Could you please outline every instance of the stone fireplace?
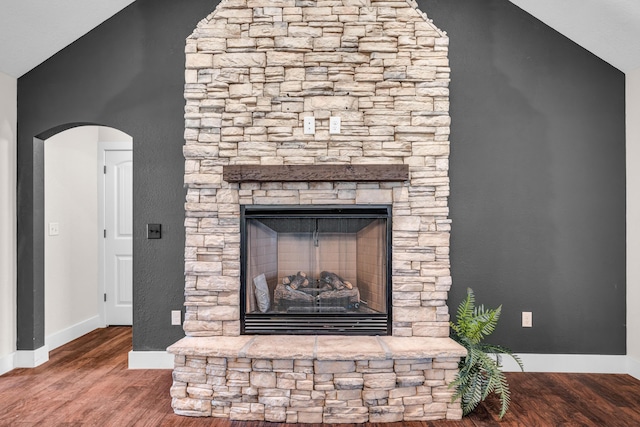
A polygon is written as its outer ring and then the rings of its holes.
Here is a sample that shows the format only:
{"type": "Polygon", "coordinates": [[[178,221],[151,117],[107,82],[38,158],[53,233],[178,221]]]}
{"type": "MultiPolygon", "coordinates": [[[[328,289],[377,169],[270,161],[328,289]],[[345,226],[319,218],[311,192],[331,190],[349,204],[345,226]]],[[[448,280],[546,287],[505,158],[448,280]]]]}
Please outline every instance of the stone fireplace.
{"type": "Polygon", "coordinates": [[[448,39],[411,0],[222,0],[214,12],[200,23],[186,43],[185,126],[186,243],[185,252],[185,337],[167,350],[175,355],[174,383],[171,389],[173,410],[180,415],[302,423],[348,423],[461,418],[462,412],[449,387],[465,350],[449,339],[447,296],[450,288],[448,199],[449,101],[448,39]],[[348,218],[332,222],[339,212],[348,218]]]}

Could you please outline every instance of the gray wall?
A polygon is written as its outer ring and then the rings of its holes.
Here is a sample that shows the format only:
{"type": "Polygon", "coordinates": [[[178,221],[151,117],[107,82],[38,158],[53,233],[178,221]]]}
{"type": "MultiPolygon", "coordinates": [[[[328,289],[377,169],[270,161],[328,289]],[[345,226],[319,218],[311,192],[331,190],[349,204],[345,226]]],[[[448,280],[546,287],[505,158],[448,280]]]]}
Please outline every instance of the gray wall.
{"type": "Polygon", "coordinates": [[[33,136],[42,135],[41,139],[61,129],[49,130],[59,125],[81,122],[117,127],[134,138],[134,350],[161,350],[184,335],[181,326],[170,326],[170,309],[182,309],[184,288],[183,262],[184,244],[184,192],[183,185],[184,161],[182,154],[184,123],[184,40],[201,20],[215,8],[216,2],[204,0],[142,0],[136,2],[108,21],[18,80],[19,246],[19,349],[39,348],[44,342],[44,332],[40,333],[43,280],[40,248],[43,240],[41,205],[42,182],[37,173],[38,167],[32,168],[33,136]],[[144,227],[148,223],[162,223],[163,239],[146,240],[144,227]]]}
{"type": "Polygon", "coordinates": [[[453,222],[451,250],[453,285],[449,304],[454,310],[469,286],[474,289],[477,301],[493,307],[503,303],[503,316],[491,341],[507,345],[519,352],[625,354],[625,118],[624,101],[626,76],[506,1],[427,0],[429,16],[449,33],[452,74],[451,96],[452,140],[450,209],[453,222]],[[520,328],[521,311],[533,311],[534,329],[520,328]]]}
{"type": "MultiPolygon", "coordinates": [[[[451,196],[453,289],[449,298],[453,313],[469,285],[475,290],[478,301],[490,306],[504,304],[503,318],[493,340],[520,352],[625,354],[625,234],[624,75],[526,14],[505,0],[422,0],[421,6],[451,38],[452,192],[451,196]],[[519,328],[521,310],[534,312],[534,329],[519,328]]],[[[134,350],[161,350],[182,336],[182,329],[170,325],[169,311],[181,307],[183,299],[183,161],[182,156],[184,39],[215,7],[217,0],[138,0],[118,15],[18,80],[19,192],[19,349],[41,347],[42,256],[41,173],[39,140],[57,131],[56,126],[85,122],[115,127],[131,135],[134,141],[134,350]],[[163,240],[145,240],[145,223],[163,223],[163,240]]]]}

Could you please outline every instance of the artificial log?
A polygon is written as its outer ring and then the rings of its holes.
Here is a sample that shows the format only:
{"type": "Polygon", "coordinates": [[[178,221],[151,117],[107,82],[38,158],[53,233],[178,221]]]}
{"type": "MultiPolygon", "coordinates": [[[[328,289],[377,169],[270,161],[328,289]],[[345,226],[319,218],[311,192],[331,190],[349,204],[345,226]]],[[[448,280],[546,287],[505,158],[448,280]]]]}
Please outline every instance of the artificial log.
{"type": "Polygon", "coordinates": [[[305,287],[309,286],[309,281],[307,277],[306,273],[299,271],[296,275],[285,276],[283,279],[283,285],[289,285],[292,289],[297,290],[298,288],[305,287]]]}
{"type": "Polygon", "coordinates": [[[334,273],[323,271],[320,276],[320,282],[328,284],[335,290],[352,289],[353,285],[348,281],[346,281],[339,276],[334,273]]]}

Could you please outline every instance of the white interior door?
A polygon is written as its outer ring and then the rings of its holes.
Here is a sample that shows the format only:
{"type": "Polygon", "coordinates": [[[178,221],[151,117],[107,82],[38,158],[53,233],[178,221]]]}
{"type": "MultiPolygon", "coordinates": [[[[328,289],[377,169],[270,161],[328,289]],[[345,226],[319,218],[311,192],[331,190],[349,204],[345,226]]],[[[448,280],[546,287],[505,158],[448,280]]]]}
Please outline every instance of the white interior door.
{"type": "Polygon", "coordinates": [[[132,276],[133,258],[132,247],[133,217],[132,213],[133,189],[132,183],[133,163],[131,150],[104,150],[105,163],[104,208],[104,240],[105,316],[105,324],[110,325],[132,325],[132,276]]]}

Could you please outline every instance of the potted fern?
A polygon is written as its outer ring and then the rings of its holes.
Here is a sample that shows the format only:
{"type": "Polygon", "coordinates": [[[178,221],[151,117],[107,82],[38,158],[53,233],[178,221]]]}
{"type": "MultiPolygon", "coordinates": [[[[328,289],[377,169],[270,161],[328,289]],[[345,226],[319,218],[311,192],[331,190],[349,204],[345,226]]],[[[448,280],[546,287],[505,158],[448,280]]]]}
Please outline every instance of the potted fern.
{"type": "Polygon", "coordinates": [[[469,288],[465,299],[460,304],[457,310],[456,322],[450,322],[451,330],[451,338],[465,347],[469,354],[459,362],[459,372],[451,387],[457,387],[453,400],[460,398],[464,415],[468,414],[474,410],[480,402],[487,398],[489,394],[494,393],[499,397],[501,404],[500,419],[507,412],[510,401],[509,387],[504,374],[501,370],[501,355],[506,354],[512,357],[524,371],[521,360],[508,349],[502,346],[485,343],[482,341],[494,331],[500,316],[502,306],[492,309],[487,309],[482,305],[476,308],[473,290],[469,288]]]}

